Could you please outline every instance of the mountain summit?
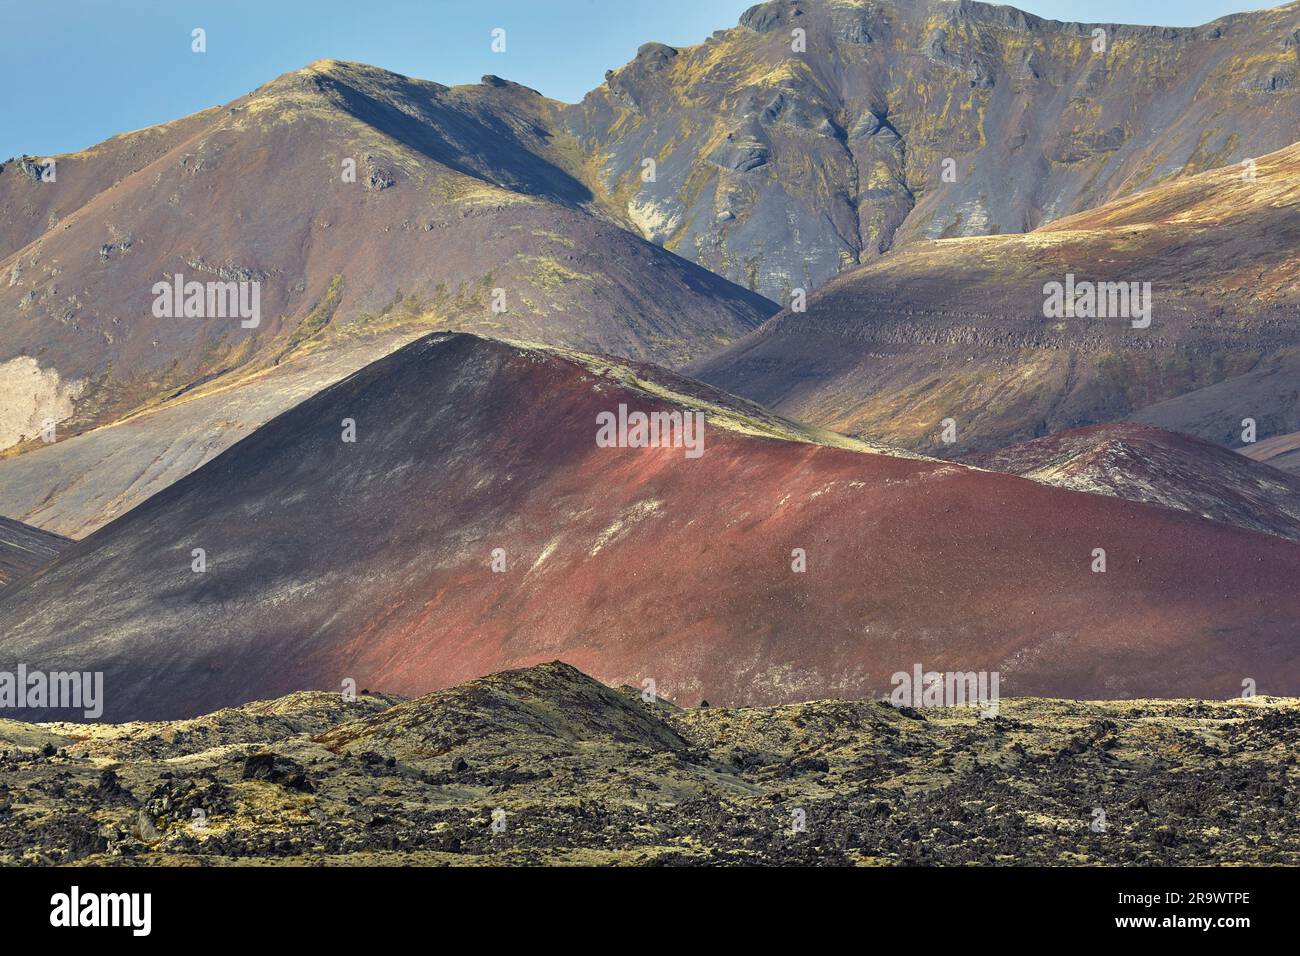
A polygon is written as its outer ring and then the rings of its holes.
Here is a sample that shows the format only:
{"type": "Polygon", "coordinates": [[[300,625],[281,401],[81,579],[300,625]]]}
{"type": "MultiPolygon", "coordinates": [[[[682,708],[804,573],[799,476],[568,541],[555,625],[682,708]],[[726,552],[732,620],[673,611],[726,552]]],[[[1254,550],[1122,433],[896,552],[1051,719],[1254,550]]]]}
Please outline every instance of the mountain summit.
{"type": "Polygon", "coordinates": [[[1274,151],[1295,141],[1300,124],[1300,84],[1296,84],[1300,6],[1294,3],[1187,28],[1068,23],[1043,19],[1010,7],[960,0],[772,0],[745,11],[738,26],[685,49],[646,43],[632,62],[610,73],[605,84],[561,117],[600,172],[594,187],[612,195],[648,238],[786,306],[794,287],[811,292],[848,267],[920,239],[1022,232],[1162,182],[1274,151]],[[641,181],[642,162],[651,157],[657,165],[654,182],[641,181]]]}
{"type": "Polygon", "coordinates": [[[66,435],[118,420],[219,380],[224,382],[396,330],[413,336],[448,325],[676,364],[730,341],[776,311],[774,305],[639,237],[602,211],[570,169],[579,166],[570,139],[556,130],[555,105],[523,87],[497,82],[452,88],[357,64],[328,60],[285,75],[233,102],[164,126],[119,136],[84,152],[56,158],[57,180],[46,183],[12,162],[0,170],[0,272],[0,392],[12,391],[34,363],[49,381],[2,413],[0,431],[4,447],[36,435],[19,424],[53,415],[66,435]],[[213,307],[212,289],[228,283],[256,288],[259,316],[213,307]],[[159,305],[157,284],[207,288],[207,298],[159,305]]]}

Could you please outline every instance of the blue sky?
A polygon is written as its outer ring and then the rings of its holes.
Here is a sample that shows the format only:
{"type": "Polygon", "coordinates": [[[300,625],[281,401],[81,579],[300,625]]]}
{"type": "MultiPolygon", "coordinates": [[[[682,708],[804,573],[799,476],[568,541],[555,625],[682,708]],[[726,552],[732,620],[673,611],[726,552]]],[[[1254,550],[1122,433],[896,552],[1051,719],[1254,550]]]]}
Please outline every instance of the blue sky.
{"type": "MultiPolygon", "coordinates": [[[[147,126],[232,100],[276,76],[322,57],[356,60],[448,84],[475,82],[485,73],[495,73],[569,102],[601,83],[605,71],[629,60],[642,42],[654,40],[680,46],[700,42],[714,30],[732,26],[751,0],[278,0],[3,0],[5,31],[0,36],[0,82],[6,92],[0,123],[0,159],[25,153],[41,156],[84,148],[119,132],[147,126]],[[208,53],[199,56],[190,51],[190,31],[196,26],[207,30],[208,53]],[[507,30],[505,54],[490,51],[490,31],[498,26],[507,30]]],[[[1196,25],[1226,14],[1273,4],[1227,0],[1026,0],[1015,5],[1044,17],[1066,20],[1196,25]]]]}

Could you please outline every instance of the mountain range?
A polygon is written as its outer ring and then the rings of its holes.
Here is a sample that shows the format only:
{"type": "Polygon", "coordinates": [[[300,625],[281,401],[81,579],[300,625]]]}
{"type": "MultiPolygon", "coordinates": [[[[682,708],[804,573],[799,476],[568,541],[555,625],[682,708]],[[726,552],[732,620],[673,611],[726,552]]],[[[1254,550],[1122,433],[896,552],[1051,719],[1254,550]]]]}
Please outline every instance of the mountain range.
{"type": "Polygon", "coordinates": [[[677,49],[652,42],[561,118],[586,152],[597,157],[597,188],[615,197],[645,234],[676,252],[788,306],[793,287],[813,291],[849,267],[918,240],[1029,231],[1052,221],[1184,176],[1269,153],[1294,142],[1300,121],[1300,88],[1296,83],[1300,7],[1294,3],[1186,29],[1056,22],[1005,6],[958,0],[772,0],[749,9],[734,29],[719,31],[701,45],[677,49]],[[645,184],[639,176],[644,158],[656,159],[656,180],[645,184]]]}
{"type": "Polygon", "coordinates": [[[1300,122],[1300,90],[1295,86],[1300,10],[1296,4],[1223,19],[1196,29],[1064,24],[981,3],[778,0],[747,10],[737,26],[686,49],[650,44],[577,105],[562,104],[492,75],[476,86],[448,87],[359,64],[322,59],[230,103],[57,158],[55,182],[43,181],[44,159],[21,157],[0,168],[0,290],[0,392],[39,373],[40,386],[0,417],[0,446],[33,441],[40,421],[52,414],[73,434],[166,402],[179,393],[382,329],[445,327],[538,340],[673,365],[701,356],[747,332],[775,309],[754,292],[787,306],[795,287],[811,292],[847,269],[923,239],[1026,231],[1135,192],[1283,148],[1300,122]],[[149,313],[153,284],[179,274],[192,280],[259,281],[263,316],[252,330],[225,319],[157,320],[149,313]]]}
{"type": "Polygon", "coordinates": [[[775,311],[769,302],[659,248],[601,214],[588,189],[563,169],[567,143],[541,125],[551,106],[535,92],[492,78],[474,87],[450,88],[355,64],[321,60],[232,102],[171,124],[115,138],[82,153],[55,158],[55,182],[28,174],[32,161],[10,162],[0,174],[0,204],[6,211],[0,306],[7,318],[0,339],[0,388],[37,367],[44,380],[3,417],[3,446],[36,441],[39,423],[49,412],[74,433],[158,406],[216,380],[224,382],[381,332],[446,326],[548,341],[674,364],[735,337],[775,311]],[[261,313],[254,326],[225,316],[174,318],[154,315],[155,285],[181,276],[184,281],[257,282],[261,313]]]}
{"type": "Polygon", "coordinates": [[[456,88],[334,58],[318,60],[229,103],[58,158],[18,157],[0,167],[0,516],[0,672],[22,665],[104,673],[107,721],[171,720],[345,682],[410,697],[558,657],[605,682],[644,686],[677,701],[756,706],[888,693],[892,675],[913,669],[1000,672],[1007,696],[1227,698],[1252,681],[1269,693],[1300,693],[1300,595],[1300,142],[1300,3],[1184,29],[1062,23],[967,0],[772,0],[695,47],[650,43],[578,104],[563,104],[496,75],[456,88]],[[702,416],[701,449],[602,442],[599,421],[631,410],[681,424],[702,416]],[[257,294],[251,314],[211,311],[212,283],[257,294]],[[188,281],[210,285],[194,316],[169,296],[188,281]]]}

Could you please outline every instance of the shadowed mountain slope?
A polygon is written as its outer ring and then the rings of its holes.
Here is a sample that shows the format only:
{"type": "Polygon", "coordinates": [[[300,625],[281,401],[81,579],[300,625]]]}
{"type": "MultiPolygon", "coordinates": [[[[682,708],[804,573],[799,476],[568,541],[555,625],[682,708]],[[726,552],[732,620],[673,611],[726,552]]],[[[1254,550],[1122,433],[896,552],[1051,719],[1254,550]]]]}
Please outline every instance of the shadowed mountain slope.
{"type": "MultiPolygon", "coordinates": [[[[1266,354],[1246,372],[1228,377],[1207,386],[1143,407],[1129,416],[1130,420],[1170,430],[1182,431],[1244,452],[1243,431],[1246,419],[1254,420],[1259,446],[1272,438],[1283,440],[1286,435],[1300,430],[1300,352],[1285,347],[1275,354],[1266,354]]],[[[1295,306],[1290,314],[1282,314],[1282,323],[1294,322],[1295,306]]]]}
{"type": "Polygon", "coordinates": [[[0,516],[0,589],[51,562],[60,553],[73,543],[70,539],[0,516]]]}
{"type": "Polygon", "coordinates": [[[194,388],[155,408],[24,453],[0,457],[0,511],[53,532],[80,539],[197,468],[258,427],[327,386],[425,333],[407,329],[370,335],[291,357],[272,367],[237,376],[227,376],[194,388]]]}
{"type": "Polygon", "coordinates": [[[597,185],[649,238],[785,305],[793,288],[815,289],[844,269],[914,240],[1021,232],[1167,180],[1268,153],[1297,140],[1300,127],[1300,84],[1296,84],[1300,4],[1226,17],[1196,28],[1060,23],[999,5],[941,0],[772,0],[749,9],[734,29],[720,30],[702,44],[678,49],[652,42],[562,117],[593,161],[597,185]],[[654,181],[642,181],[645,159],[656,160],[654,181]]]}
{"type": "Polygon", "coordinates": [[[1115,424],[1071,430],[964,459],[967,463],[1067,488],[1175,508],[1219,521],[1300,541],[1300,477],[1251,460],[1231,450],[1189,436],[1133,424],[1115,424]]]}
{"type": "Polygon", "coordinates": [[[1050,432],[1128,417],[1223,442],[1246,415],[1259,418],[1262,438],[1272,429],[1293,431],[1299,410],[1293,377],[1300,336],[1300,144],[1257,159],[1253,180],[1230,168],[1203,173],[1064,219],[1025,235],[943,240],[909,246],[840,277],[809,298],[806,313],[783,312],[731,347],[690,365],[690,374],[803,420],[944,456],[987,450],[1050,432]],[[1139,284],[1150,283],[1150,325],[1140,329],[1104,295],[1108,318],[1045,317],[1047,283],[1065,284],[1072,274],[1075,282],[1139,284]],[[952,418],[956,442],[944,443],[941,422],[952,418]],[[1169,399],[1169,414],[1159,416],[1141,411],[1169,399]],[[1239,386],[1248,376],[1259,381],[1252,389],[1239,386]]]}
{"type": "Polygon", "coordinates": [[[1002,671],[1002,693],[1094,696],[1236,694],[1244,677],[1267,673],[1280,693],[1300,687],[1299,593],[1300,545],[1169,511],[921,458],[894,457],[836,435],[812,431],[653,367],[454,334],[436,334],[419,340],[305,401],[88,538],[72,554],[0,599],[0,665],[103,670],[107,720],[184,715],[302,688],[338,689],[342,681],[409,696],[500,669],[559,657],[604,679],[639,686],[648,678],[669,698],[756,703],[883,693],[893,673],[914,667],[1002,671]],[[624,405],[647,412],[702,408],[708,415],[703,456],[687,459],[683,447],[597,448],[597,415],[624,405]],[[1107,574],[1089,570],[1097,547],[1110,555],[1107,574]],[[341,441],[343,419],[356,422],[356,443],[341,441]],[[207,569],[194,572],[193,551],[202,548],[207,569]]]}

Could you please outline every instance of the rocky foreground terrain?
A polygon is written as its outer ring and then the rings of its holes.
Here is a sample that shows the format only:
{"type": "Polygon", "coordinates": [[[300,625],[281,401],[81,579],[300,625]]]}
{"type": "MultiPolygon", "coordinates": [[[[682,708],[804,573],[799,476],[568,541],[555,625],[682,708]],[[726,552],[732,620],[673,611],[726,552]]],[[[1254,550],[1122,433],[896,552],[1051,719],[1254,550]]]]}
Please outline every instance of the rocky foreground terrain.
{"type": "Polygon", "coordinates": [[[183,721],[110,725],[0,723],[0,863],[9,864],[858,864],[1300,864],[1295,754],[1300,735],[1300,700],[1259,697],[1225,702],[1003,700],[996,718],[981,718],[975,709],[910,710],[879,701],[821,701],[776,708],[679,707],[663,701],[644,702],[639,689],[608,687],[559,662],[502,673],[410,701],[362,692],[353,703],[325,692],[300,693],[183,721]]]}

